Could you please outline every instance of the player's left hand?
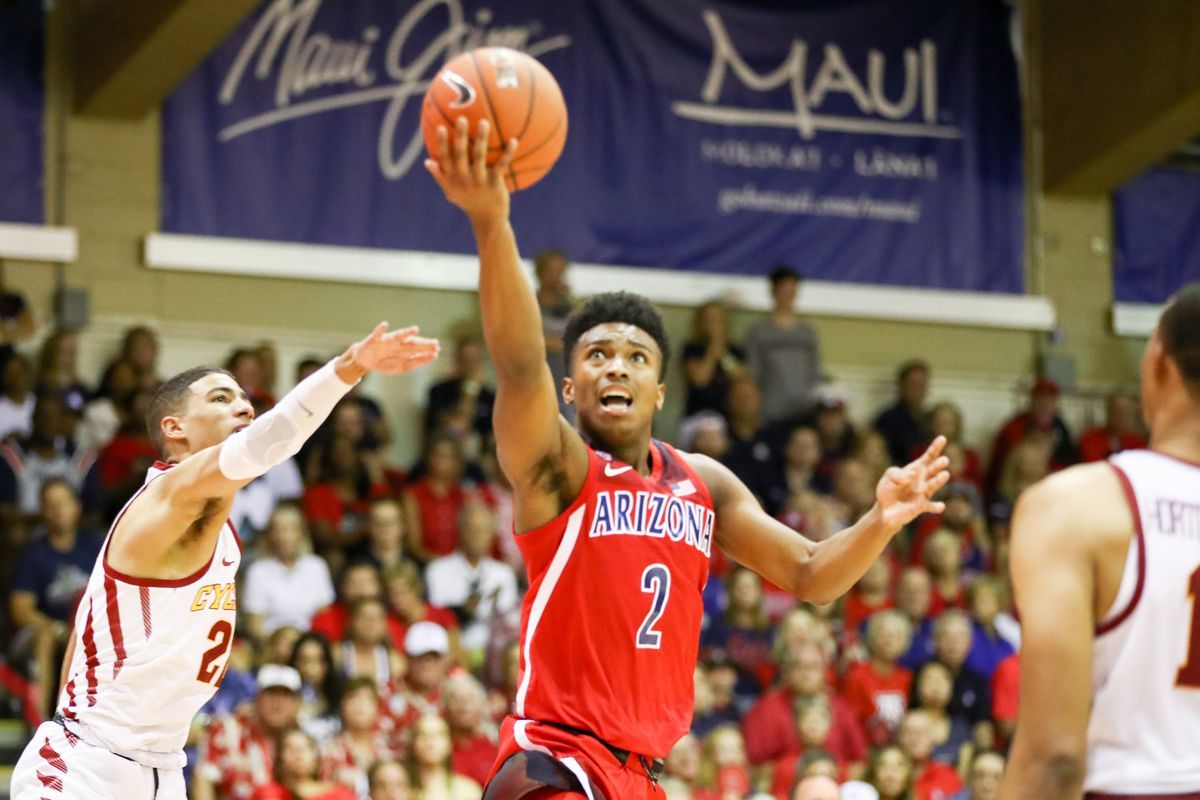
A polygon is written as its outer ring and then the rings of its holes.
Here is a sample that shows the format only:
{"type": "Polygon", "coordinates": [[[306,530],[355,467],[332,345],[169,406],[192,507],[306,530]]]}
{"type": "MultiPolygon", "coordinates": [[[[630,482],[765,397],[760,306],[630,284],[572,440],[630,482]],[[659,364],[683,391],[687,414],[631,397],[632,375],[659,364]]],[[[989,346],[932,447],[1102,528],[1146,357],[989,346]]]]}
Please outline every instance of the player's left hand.
{"type": "Polygon", "coordinates": [[[418,336],[419,330],[416,325],[388,332],[388,322],[380,322],[369,336],[352,346],[349,351],[355,365],[366,371],[376,371],[391,375],[402,374],[431,362],[439,356],[440,348],[438,340],[418,336]]]}
{"type": "Polygon", "coordinates": [[[884,524],[890,528],[898,529],[923,513],[942,513],[945,507],[944,503],[932,501],[932,496],[948,482],[950,476],[947,469],[949,460],[941,454],[946,444],[945,436],[938,436],[920,457],[902,468],[892,467],[885,472],[876,489],[876,499],[884,524]]]}

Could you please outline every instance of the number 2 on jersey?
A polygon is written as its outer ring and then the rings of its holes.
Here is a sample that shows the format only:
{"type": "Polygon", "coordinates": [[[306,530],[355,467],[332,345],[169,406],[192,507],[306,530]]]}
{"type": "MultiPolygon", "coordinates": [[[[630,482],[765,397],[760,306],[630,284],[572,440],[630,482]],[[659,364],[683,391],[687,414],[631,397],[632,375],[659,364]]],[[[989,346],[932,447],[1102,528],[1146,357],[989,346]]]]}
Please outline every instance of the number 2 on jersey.
{"type": "Polygon", "coordinates": [[[1190,631],[1188,643],[1187,659],[1177,672],[1176,685],[1182,687],[1200,689],[1200,567],[1191,574],[1189,581],[1189,597],[1191,601],[1191,610],[1190,631]]]}
{"type": "MultiPolygon", "coordinates": [[[[211,628],[208,637],[209,641],[215,642],[213,646],[204,653],[196,678],[201,683],[213,683],[216,679],[216,686],[220,684],[217,666],[213,663],[228,651],[232,643],[233,627],[228,620],[218,620],[211,628]]],[[[219,674],[223,677],[223,669],[219,674]]]]}
{"type": "Polygon", "coordinates": [[[653,594],[653,598],[649,612],[638,630],[636,643],[637,649],[660,649],[662,633],[653,627],[661,617],[665,610],[670,590],[670,571],[664,564],[656,563],[646,567],[641,577],[641,592],[653,594]]]}

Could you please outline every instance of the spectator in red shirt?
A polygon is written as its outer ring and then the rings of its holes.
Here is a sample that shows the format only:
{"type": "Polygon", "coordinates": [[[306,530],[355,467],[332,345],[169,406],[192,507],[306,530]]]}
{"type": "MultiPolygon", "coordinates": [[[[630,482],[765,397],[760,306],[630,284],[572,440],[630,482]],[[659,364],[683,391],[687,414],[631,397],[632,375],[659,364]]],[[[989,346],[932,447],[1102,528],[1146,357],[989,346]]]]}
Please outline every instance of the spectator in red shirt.
{"type": "Polygon", "coordinates": [[[257,788],[271,783],[274,772],[277,736],[295,726],[300,703],[301,677],[292,667],[272,664],[261,668],[257,674],[258,692],[254,704],[242,707],[232,715],[214,720],[201,747],[191,793],[192,800],[249,800],[257,788]]]}
{"type": "Polygon", "coordinates": [[[456,549],[459,541],[458,520],[469,495],[461,483],[464,468],[464,460],[460,444],[452,437],[442,434],[431,437],[425,454],[426,476],[409,485],[402,498],[409,537],[409,549],[413,557],[423,564],[436,557],[447,555],[456,549]]]}
{"type": "Polygon", "coordinates": [[[419,569],[414,562],[406,560],[388,570],[384,578],[387,601],[391,614],[390,619],[396,622],[392,637],[397,648],[404,649],[403,640],[410,626],[422,621],[434,622],[447,630],[450,638],[451,652],[459,661],[458,632],[458,621],[453,612],[447,609],[432,605],[425,601],[425,586],[419,569]]]}
{"type": "Polygon", "coordinates": [[[1001,661],[992,677],[991,687],[992,691],[992,716],[998,728],[998,737],[1002,744],[1010,742],[1015,729],[1019,699],[1020,657],[1018,652],[1001,661]]]}
{"type": "Polygon", "coordinates": [[[1012,450],[1031,434],[1037,433],[1047,438],[1051,471],[1068,466],[1077,460],[1077,452],[1069,430],[1059,414],[1058,407],[1060,393],[1058,385],[1048,378],[1040,378],[1031,387],[1028,409],[1017,414],[1002,426],[995,439],[987,472],[985,486],[987,497],[994,497],[998,492],[1005,465],[1012,450]]]}
{"type": "Polygon", "coordinates": [[[843,617],[845,631],[848,637],[855,639],[863,623],[876,612],[891,608],[893,603],[891,593],[891,557],[886,551],[872,564],[845,597],[843,617]]]}
{"type": "Polygon", "coordinates": [[[757,765],[799,751],[794,712],[796,701],[815,696],[827,698],[831,709],[832,727],[824,748],[852,770],[854,764],[865,761],[867,748],[865,738],[854,713],[842,698],[831,692],[826,681],[830,657],[815,644],[802,644],[785,654],[780,667],[780,685],[765,693],[746,715],[742,723],[747,754],[751,763],[757,765]]]}
{"type": "Polygon", "coordinates": [[[929,614],[935,617],[948,608],[965,609],[966,599],[961,559],[962,541],[960,535],[946,528],[941,528],[934,532],[927,541],[924,550],[924,564],[931,578],[932,594],[929,614]]]}
{"type": "MultiPolygon", "coordinates": [[[[779,797],[786,797],[796,782],[800,763],[804,756],[814,752],[824,752],[823,745],[828,738],[832,724],[832,713],[827,698],[817,696],[798,701],[796,712],[797,727],[796,734],[801,749],[798,753],[783,757],[776,764],[773,772],[772,793],[779,797]]],[[[838,776],[842,774],[843,766],[835,761],[838,776]]]]}
{"type": "Polygon", "coordinates": [[[1104,425],[1091,428],[1082,434],[1079,441],[1079,449],[1080,461],[1087,462],[1103,460],[1116,453],[1129,449],[1147,448],[1148,441],[1144,433],[1136,399],[1122,393],[1113,393],[1108,396],[1106,403],[1106,420],[1104,425]]]}
{"type": "Polygon", "coordinates": [[[130,399],[128,414],[111,440],[105,444],[98,454],[96,467],[103,493],[105,514],[110,518],[114,517],[145,480],[146,471],[158,458],[158,449],[151,443],[145,421],[145,416],[152,394],[141,390],[130,399]]]}
{"type": "Polygon", "coordinates": [[[933,727],[933,722],[926,711],[915,709],[906,714],[897,735],[897,740],[902,750],[912,763],[914,792],[917,800],[945,800],[962,788],[963,783],[956,769],[949,765],[933,760],[931,756],[935,745],[933,727]]]}
{"type": "Polygon", "coordinates": [[[888,746],[874,752],[863,779],[867,783],[878,792],[879,800],[916,800],[913,790],[913,766],[909,758],[899,746],[888,746]]]}
{"type": "Polygon", "coordinates": [[[498,752],[496,727],[487,716],[487,697],[485,687],[468,674],[464,673],[449,676],[443,683],[441,700],[442,714],[449,727],[452,745],[452,767],[455,772],[470,778],[481,785],[485,783],[498,752]]]}
{"type": "Polygon", "coordinates": [[[717,796],[723,798],[742,798],[749,794],[751,787],[751,774],[742,734],[735,725],[727,724],[714,729],[705,742],[704,750],[706,766],[712,769],[712,780],[717,796]]]}
{"type": "MultiPolygon", "coordinates": [[[[390,488],[378,456],[370,451],[359,449],[350,438],[335,436],[320,453],[317,483],[307,486],[302,501],[303,509],[309,522],[317,549],[329,561],[331,570],[336,571],[345,563],[347,550],[358,546],[363,538],[364,522],[372,500],[388,496],[390,488]]],[[[344,405],[340,408],[354,408],[344,405]]]]}
{"type": "Polygon", "coordinates": [[[907,651],[911,637],[911,624],[905,615],[897,611],[882,611],[873,615],[868,622],[866,642],[870,660],[855,664],[848,670],[841,694],[855,713],[872,745],[879,746],[890,742],[906,708],[912,677],[911,672],[897,664],[898,658],[907,651]]]}
{"type": "MultiPolygon", "coordinates": [[[[378,568],[370,562],[352,562],[343,568],[339,583],[339,600],[314,614],[309,629],[320,634],[329,642],[340,642],[345,638],[350,616],[350,607],[355,601],[365,598],[379,598],[383,596],[383,588],[378,568]]],[[[396,648],[402,648],[405,626],[393,616],[389,615],[387,623],[392,645],[396,648]]]]}
{"type": "Polygon", "coordinates": [[[320,778],[320,763],[316,741],[298,726],[286,731],[279,736],[277,746],[278,755],[273,782],[257,788],[251,800],[292,800],[299,797],[308,800],[356,800],[357,794],[346,785],[331,783],[320,778]]]}

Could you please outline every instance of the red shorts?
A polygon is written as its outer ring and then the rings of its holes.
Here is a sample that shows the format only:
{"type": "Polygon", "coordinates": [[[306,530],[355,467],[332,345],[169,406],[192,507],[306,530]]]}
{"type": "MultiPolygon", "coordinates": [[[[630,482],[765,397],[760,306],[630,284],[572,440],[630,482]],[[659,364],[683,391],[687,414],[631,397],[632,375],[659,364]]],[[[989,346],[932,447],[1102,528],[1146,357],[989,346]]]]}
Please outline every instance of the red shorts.
{"type": "Polygon", "coordinates": [[[589,800],[664,800],[665,794],[658,784],[650,780],[636,753],[631,755],[625,764],[619,763],[615,755],[597,738],[584,734],[572,733],[550,725],[541,724],[530,720],[520,720],[510,715],[502,723],[499,736],[499,753],[488,780],[493,778],[503,763],[511,756],[523,750],[533,750],[552,756],[569,769],[581,783],[589,800]]]}

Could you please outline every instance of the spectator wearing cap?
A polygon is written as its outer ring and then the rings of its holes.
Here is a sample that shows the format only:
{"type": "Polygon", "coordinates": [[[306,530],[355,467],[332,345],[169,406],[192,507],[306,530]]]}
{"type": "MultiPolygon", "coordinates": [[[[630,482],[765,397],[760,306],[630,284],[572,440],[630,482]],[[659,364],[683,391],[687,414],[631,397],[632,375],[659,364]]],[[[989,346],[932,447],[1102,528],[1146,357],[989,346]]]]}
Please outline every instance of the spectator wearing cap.
{"type": "Polygon", "coordinates": [[[450,643],[446,629],[434,622],[421,621],[410,626],[405,636],[404,647],[407,658],[407,671],[405,683],[387,699],[388,710],[400,732],[409,730],[422,715],[430,714],[437,715],[440,710],[443,684],[451,670],[450,643]]]}
{"type": "Polygon", "coordinates": [[[14,632],[13,649],[20,661],[30,656],[35,666],[42,714],[49,712],[56,701],[55,694],[59,677],[58,665],[68,640],[74,608],[86,585],[103,543],[102,535],[93,530],[79,527],[81,508],[74,490],[66,481],[51,479],[41,487],[40,524],[34,529],[32,540],[18,558],[9,605],[10,618],[14,632]]]}
{"type": "Polygon", "coordinates": [[[452,767],[455,773],[467,776],[481,785],[485,783],[498,753],[497,728],[487,715],[487,696],[485,688],[473,677],[467,673],[452,674],[443,683],[441,700],[442,714],[449,727],[452,745],[452,767]]]}
{"type": "Polygon", "coordinates": [[[251,634],[256,640],[284,625],[307,631],[316,612],[334,602],[335,594],[327,563],[311,552],[311,544],[305,519],[299,508],[291,504],[278,505],[271,515],[266,530],[266,553],[251,564],[244,579],[241,601],[251,634]]]}
{"type": "Polygon", "coordinates": [[[683,347],[683,360],[687,382],[685,414],[690,416],[706,409],[725,415],[728,411],[730,381],[748,376],[745,351],[731,340],[727,310],[720,301],[710,301],[698,307],[693,314],[691,336],[683,347]]]}
{"type": "Polygon", "coordinates": [[[759,765],[799,751],[796,729],[795,712],[797,702],[810,697],[824,697],[828,700],[832,715],[831,731],[823,747],[841,763],[847,764],[849,771],[866,759],[867,745],[862,729],[850,707],[842,698],[831,691],[826,679],[829,666],[829,656],[816,644],[801,644],[784,653],[780,669],[779,685],[764,694],[745,716],[742,722],[747,754],[752,764],[759,765]]]}
{"type": "Polygon", "coordinates": [[[489,624],[495,618],[507,613],[516,607],[519,600],[516,574],[510,566],[490,557],[495,539],[495,524],[490,508],[474,501],[465,506],[459,516],[459,545],[453,553],[433,560],[426,567],[425,578],[430,604],[451,610],[459,621],[461,643],[471,664],[481,664],[489,636],[489,624]]]}
{"type": "Polygon", "coordinates": [[[301,679],[299,673],[290,666],[270,664],[261,668],[257,675],[258,693],[253,704],[242,706],[231,715],[221,716],[214,720],[201,747],[190,796],[195,800],[249,800],[257,789],[270,783],[274,774],[277,740],[280,734],[296,725],[300,702],[301,679]]]}
{"type": "Polygon", "coordinates": [[[1109,395],[1106,401],[1106,417],[1104,425],[1091,428],[1082,434],[1079,441],[1079,450],[1080,462],[1102,461],[1122,450],[1144,448],[1149,444],[1141,422],[1136,398],[1123,393],[1116,392],[1109,395]]]}
{"type": "Polygon", "coordinates": [[[875,747],[890,741],[902,717],[907,704],[912,678],[911,672],[898,664],[898,660],[908,649],[911,638],[911,624],[906,616],[898,611],[882,611],[873,615],[867,623],[866,644],[869,657],[867,661],[856,663],[849,668],[842,687],[842,695],[861,723],[869,741],[875,747]]]}
{"type": "Polygon", "coordinates": [[[873,422],[873,427],[884,437],[892,464],[903,465],[908,463],[914,452],[919,451],[929,438],[925,420],[925,403],[928,393],[930,370],[928,363],[922,360],[915,359],[906,362],[899,367],[896,376],[897,398],[895,403],[881,411],[873,422]]]}
{"type": "Polygon", "coordinates": [[[816,329],[796,312],[795,305],[801,282],[801,275],[792,267],[780,266],[773,269],[768,276],[772,301],[772,310],[768,316],[750,328],[745,338],[745,350],[751,375],[763,392],[763,415],[768,424],[793,422],[811,407],[814,392],[821,378],[821,362],[819,340],[816,329]]]}
{"type": "Polygon", "coordinates": [[[1011,418],[1001,427],[995,438],[986,477],[985,488],[988,496],[993,497],[997,494],[1005,464],[1011,451],[1031,434],[1039,433],[1047,437],[1050,454],[1050,469],[1057,470],[1077,462],[1077,453],[1070,431],[1059,413],[1060,388],[1053,380],[1044,377],[1038,379],[1031,388],[1028,407],[1011,418]]]}

